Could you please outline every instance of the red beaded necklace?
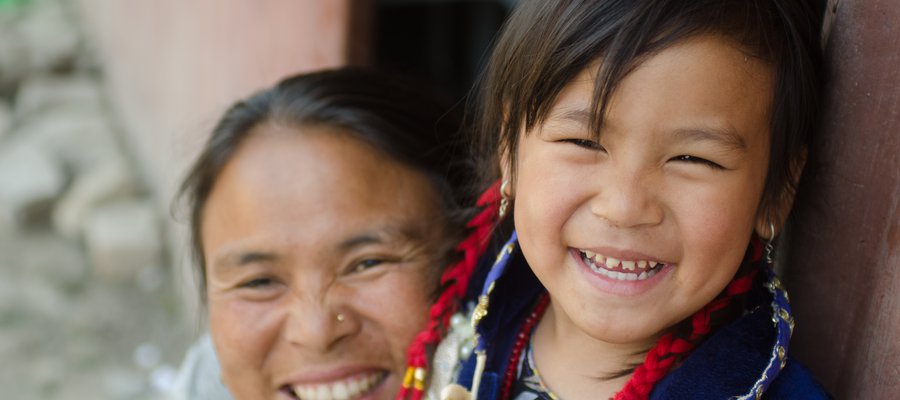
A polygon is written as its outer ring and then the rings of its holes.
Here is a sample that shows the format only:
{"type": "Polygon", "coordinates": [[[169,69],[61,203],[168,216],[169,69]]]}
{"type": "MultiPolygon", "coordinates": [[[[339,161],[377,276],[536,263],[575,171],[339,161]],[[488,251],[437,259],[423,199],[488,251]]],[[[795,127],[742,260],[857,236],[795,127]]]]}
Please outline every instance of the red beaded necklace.
{"type": "Polygon", "coordinates": [[[522,324],[516,336],[511,355],[508,361],[507,368],[500,393],[499,399],[508,399],[510,394],[511,387],[517,375],[517,365],[522,353],[528,342],[538,321],[540,320],[547,308],[550,302],[549,294],[545,292],[538,299],[532,311],[522,324]]]}

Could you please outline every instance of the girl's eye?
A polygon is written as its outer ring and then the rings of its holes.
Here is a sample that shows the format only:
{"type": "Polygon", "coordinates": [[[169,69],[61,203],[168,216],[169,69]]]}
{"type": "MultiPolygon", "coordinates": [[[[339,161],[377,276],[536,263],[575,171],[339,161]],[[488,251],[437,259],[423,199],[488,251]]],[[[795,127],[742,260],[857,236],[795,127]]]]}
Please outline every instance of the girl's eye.
{"type": "Polygon", "coordinates": [[[688,163],[704,165],[717,170],[723,170],[724,167],[714,162],[702,158],[689,155],[680,155],[672,158],[673,161],[686,162],[688,163]]]}
{"type": "Polygon", "coordinates": [[[593,140],[587,139],[563,139],[562,142],[566,143],[570,143],[583,148],[591,150],[603,150],[603,147],[597,142],[593,140]]]}

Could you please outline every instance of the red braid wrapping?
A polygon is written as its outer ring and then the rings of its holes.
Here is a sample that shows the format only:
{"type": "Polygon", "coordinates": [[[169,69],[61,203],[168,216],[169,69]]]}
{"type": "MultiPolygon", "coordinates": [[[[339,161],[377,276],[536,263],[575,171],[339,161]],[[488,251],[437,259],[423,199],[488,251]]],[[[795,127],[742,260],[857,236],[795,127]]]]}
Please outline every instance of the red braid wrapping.
{"type": "MultiPolygon", "coordinates": [[[[670,332],[662,336],[654,347],[648,353],[643,364],[636,369],[633,375],[621,391],[615,395],[614,400],[642,400],[647,399],[654,386],[674,367],[676,362],[688,355],[711,330],[711,317],[713,313],[726,307],[732,302],[735,296],[748,292],[752,288],[753,280],[758,270],[754,268],[750,272],[731,281],[722,294],[696,313],[691,318],[691,332],[687,338],[678,338],[670,332]]],[[[761,255],[761,251],[757,251],[758,246],[755,240],[752,251],[752,259],[756,259],[761,255]]]]}
{"type": "Polygon", "coordinates": [[[420,400],[424,393],[424,383],[428,360],[428,349],[436,346],[441,339],[460,300],[465,295],[469,280],[489,242],[492,231],[498,219],[499,202],[501,197],[499,188],[501,183],[497,182],[480,196],[476,204],[482,210],[466,224],[470,234],[454,249],[463,256],[459,261],[445,270],[440,281],[443,291],[431,308],[429,321],[425,329],[416,336],[408,350],[408,367],[406,376],[397,397],[400,400],[410,397],[414,400],[420,400]]]}

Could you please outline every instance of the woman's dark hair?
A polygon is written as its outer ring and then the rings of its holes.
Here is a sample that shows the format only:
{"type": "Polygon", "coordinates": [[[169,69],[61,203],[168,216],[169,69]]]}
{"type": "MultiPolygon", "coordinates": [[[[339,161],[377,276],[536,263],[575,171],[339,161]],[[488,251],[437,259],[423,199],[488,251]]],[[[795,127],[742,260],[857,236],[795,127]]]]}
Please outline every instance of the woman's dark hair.
{"type": "Polygon", "coordinates": [[[337,69],[293,76],[230,107],[221,118],[181,186],[178,198],[186,200],[190,215],[191,241],[200,293],[206,294],[205,268],[206,262],[202,249],[202,221],[204,206],[222,170],[257,125],[268,123],[299,127],[334,127],[336,134],[348,134],[427,176],[441,200],[448,224],[449,240],[454,242],[462,233],[466,215],[464,206],[470,202],[465,193],[473,178],[473,169],[461,138],[461,115],[426,84],[411,82],[397,76],[359,69],[337,69]]]}
{"type": "Polygon", "coordinates": [[[520,132],[531,130],[546,117],[561,90],[581,71],[598,63],[592,113],[592,131],[598,136],[609,101],[619,82],[642,61],[665,49],[690,37],[707,34],[722,36],[732,40],[749,56],[759,58],[772,66],[775,83],[770,122],[771,138],[770,158],[761,209],[768,211],[786,194],[792,194],[803,163],[809,135],[816,129],[823,75],[819,43],[819,23],[808,0],[523,0],[505,25],[480,83],[475,114],[480,115],[477,144],[485,172],[484,183],[496,180],[499,164],[497,156],[501,151],[509,155],[511,173],[515,176],[516,151],[520,132]]]}

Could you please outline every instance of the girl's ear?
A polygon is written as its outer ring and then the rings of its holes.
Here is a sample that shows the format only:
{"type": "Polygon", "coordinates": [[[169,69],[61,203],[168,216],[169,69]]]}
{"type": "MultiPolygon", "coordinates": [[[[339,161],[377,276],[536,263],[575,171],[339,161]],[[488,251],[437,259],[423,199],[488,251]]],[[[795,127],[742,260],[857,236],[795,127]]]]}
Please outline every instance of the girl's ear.
{"type": "Polygon", "coordinates": [[[807,149],[804,147],[796,157],[792,160],[790,168],[791,173],[790,176],[791,182],[786,182],[778,198],[759,209],[755,229],[756,234],[761,238],[765,239],[769,239],[778,234],[781,230],[792,208],[796,193],[795,189],[798,184],[807,160],[807,149]]]}
{"type": "Polygon", "coordinates": [[[509,156],[509,152],[506,148],[506,146],[501,146],[499,157],[500,170],[501,174],[501,182],[506,183],[501,186],[501,194],[505,197],[509,199],[513,198],[513,189],[514,183],[512,173],[511,161],[509,156]]]}

